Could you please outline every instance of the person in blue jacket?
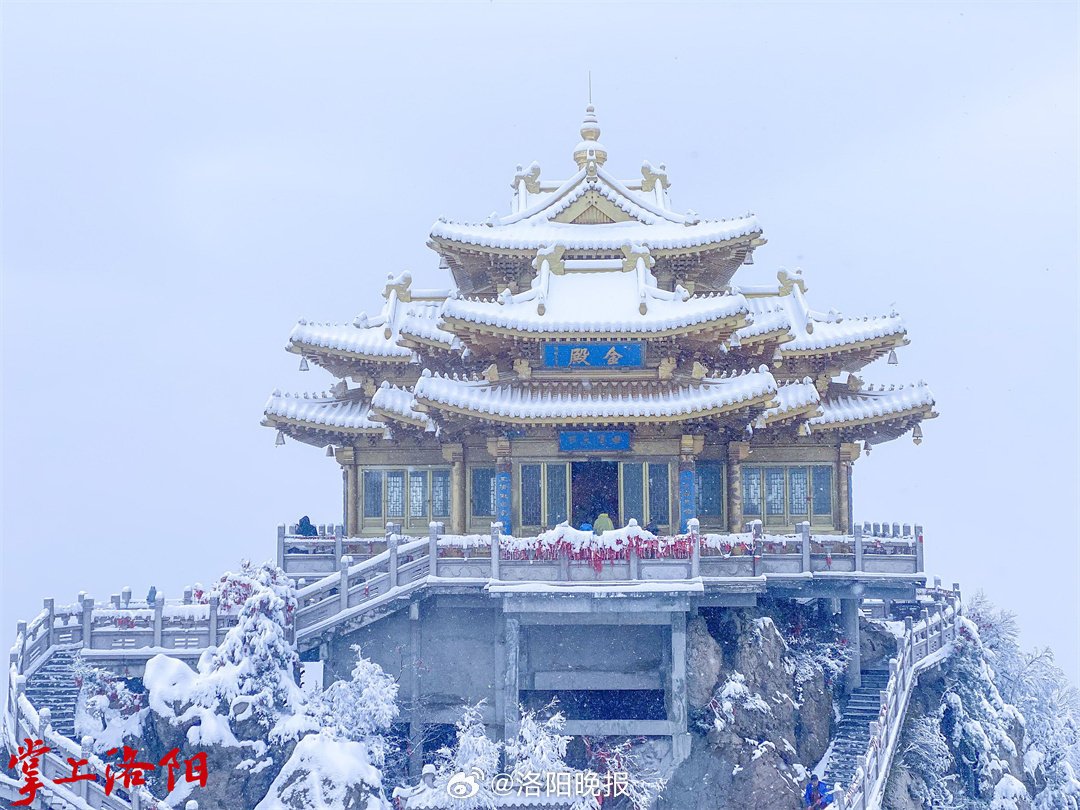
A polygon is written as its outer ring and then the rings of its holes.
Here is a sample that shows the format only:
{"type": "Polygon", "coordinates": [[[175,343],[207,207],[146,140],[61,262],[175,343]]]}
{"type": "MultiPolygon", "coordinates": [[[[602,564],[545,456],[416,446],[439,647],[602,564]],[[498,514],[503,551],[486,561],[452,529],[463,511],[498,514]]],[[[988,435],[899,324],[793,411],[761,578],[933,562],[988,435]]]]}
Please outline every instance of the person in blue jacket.
{"type": "Polygon", "coordinates": [[[806,788],[804,797],[806,806],[811,810],[820,810],[832,803],[833,797],[829,792],[827,784],[823,781],[819,779],[817,775],[813,774],[806,788]]]}

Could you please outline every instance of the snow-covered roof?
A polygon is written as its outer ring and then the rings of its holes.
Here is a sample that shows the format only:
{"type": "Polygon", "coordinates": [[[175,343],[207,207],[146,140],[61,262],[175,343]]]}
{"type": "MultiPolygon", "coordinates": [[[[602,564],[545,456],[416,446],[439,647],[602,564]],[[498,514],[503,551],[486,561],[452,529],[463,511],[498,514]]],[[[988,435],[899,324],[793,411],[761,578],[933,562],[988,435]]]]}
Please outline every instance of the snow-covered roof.
{"type": "Polygon", "coordinates": [[[533,196],[536,202],[525,210],[504,217],[492,216],[482,223],[460,223],[441,218],[432,226],[431,237],[497,249],[534,250],[547,245],[558,244],[571,249],[617,249],[628,244],[645,242],[655,250],[684,249],[714,244],[761,233],[761,226],[753,215],[724,220],[701,221],[694,213],[677,214],[656,204],[654,195],[632,191],[602,168],[597,168],[594,176],[582,169],[554,191],[533,196]],[[560,222],[554,220],[589,192],[600,196],[630,219],[596,225],[560,222]]]}
{"type": "Polygon", "coordinates": [[[414,396],[419,403],[442,409],[448,409],[495,421],[615,423],[657,420],[664,421],[685,421],[759,404],[771,404],[777,387],[772,375],[765,369],[725,379],[705,379],[697,386],[681,386],[657,393],[617,393],[598,385],[596,393],[556,392],[476,381],[459,380],[432,374],[426,369],[414,388],[414,396]]]}
{"type": "Polygon", "coordinates": [[[405,338],[413,337],[427,344],[432,344],[447,350],[460,349],[460,342],[456,336],[438,327],[441,304],[426,304],[424,305],[411,305],[400,319],[398,326],[399,334],[405,338]]]}
{"type": "Polygon", "coordinates": [[[412,358],[412,351],[397,344],[395,334],[387,338],[383,324],[362,326],[321,323],[309,323],[302,319],[293,330],[290,336],[289,350],[302,353],[306,349],[321,349],[383,359],[398,359],[407,361],[412,358]]]}
{"type": "Polygon", "coordinates": [[[831,397],[823,400],[821,404],[822,414],[809,420],[812,426],[831,428],[868,422],[880,421],[908,413],[932,408],[935,403],[932,392],[926,382],[920,382],[913,385],[890,386],[889,390],[874,391],[872,386],[865,390],[845,396],[831,397]]]}
{"type": "Polygon", "coordinates": [[[281,418],[308,426],[344,432],[384,432],[385,425],[372,419],[370,403],[355,399],[340,399],[328,394],[292,394],[275,391],[268,400],[264,409],[264,425],[274,425],[281,418]]]}
{"type": "Polygon", "coordinates": [[[635,243],[647,243],[653,250],[676,250],[711,245],[759,233],[762,229],[756,217],[748,216],[725,221],[705,221],[691,226],[667,222],[651,225],[636,221],[630,221],[599,224],[578,224],[547,221],[523,221],[504,226],[472,223],[457,223],[440,220],[432,227],[432,237],[497,249],[535,250],[553,244],[563,245],[568,249],[613,250],[635,243]]]}
{"type": "Polygon", "coordinates": [[[672,293],[657,289],[655,279],[647,269],[627,273],[619,269],[596,272],[568,271],[561,275],[548,273],[542,265],[532,289],[516,295],[503,294],[497,301],[448,298],[443,309],[443,317],[523,332],[551,334],[556,333],[663,333],[699,324],[738,318],[747,312],[747,304],[743,296],[724,294],[691,297],[683,290],[672,293]]]}
{"type": "Polygon", "coordinates": [[[760,418],[766,423],[779,421],[812,410],[816,411],[820,398],[816,388],[811,379],[807,378],[800,382],[792,382],[780,385],[777,390],[775,398],[777,405],[764,411],[760,418]]]}
{"type": "Polygon", "coordinates": [[[432,431],[436,428],[429,416],[413,409],[414,400],[413,393],[410,389],[392,385],[384,380],[371,399],[371,409],[378,416],[386,416],[392,419],[421,427],[432,431]]]}
{"type": "Polygon", "coordinates": [[[857,344],[892,336],[900,343],[906,332],[903,320],[895,311],[887,315],[856,318],[846,318],[834,310],[827,313],[816,311],[810,308],[805,298],[805,285],[800,273],[792,276],[782,269],[779,274],[781,285],[777,287],[733,287],[734,291],[744,295],[752,318],[752,322],[736,331],[739,340],[749,342],[756,338],[778,332],[788,332],[786,338],[781,340],[780,350],[782,354],[842,351],[857,344]]]}

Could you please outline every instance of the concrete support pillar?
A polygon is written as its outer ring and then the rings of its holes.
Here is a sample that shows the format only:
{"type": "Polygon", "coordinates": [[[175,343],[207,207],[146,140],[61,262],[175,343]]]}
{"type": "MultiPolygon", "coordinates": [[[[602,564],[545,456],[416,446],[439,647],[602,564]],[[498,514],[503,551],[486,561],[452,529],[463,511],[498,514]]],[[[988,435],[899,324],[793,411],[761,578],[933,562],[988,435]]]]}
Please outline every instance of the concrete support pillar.
{"type": "Polygon", "coordinates": [[[443,457],[452,465],[451,472],[450,534],[465,535],[466,519],[466,480],[463,445],[459,444],[444,444],[442,448],[443,457]]]}
{"type": "Polygon", "coordinates": [[[421,625],[419,614],[419,602],[413,602],[409,607],[410,629],[410,652],[411,660],[409,686],[410,702],[409,729],[411,753],[409,767],[410,777],[417,778],[422,770],[424,758],[423,739],[424,720],[421,695],[421,681],[420,662],[422,658],[421,646],[422,642],[421,625]]]}
{"type": "Polygon", "coordinates": [[[520,642],[520,624],[518,619],[508,615],[505,619],[504,668],[503,695],[504,721],[504,739],[513,739],[516,735],[520,724],[519,701],[519,664],[520,642]]]}
{"type": "Polygon", "coordinates": [[[686,614],[682,612],[671,613],[671,651],[669,684],[668,719],[672,726],[673,757],[676,763],[680,762],[690,755],[690,736],[687,730],[686,620],[686,614]]]}
{"type": "Polygon", "coordinates": [[[845,689],[849,693],[861,686],[861,655],[859,625],[859,599],[845,599],[841,600],[841,621],[844,634],[848,642],[850,652],[845,689]]]}
{"type": "Polygon", "coordinates": [[[743,531],[742,487],[741,470],[741,463],[750,455],[750,446],[748,442],[729,442],[728,447],[727,484],[728,495],[727,506],[729,532],[736,533],[743,531]]]}

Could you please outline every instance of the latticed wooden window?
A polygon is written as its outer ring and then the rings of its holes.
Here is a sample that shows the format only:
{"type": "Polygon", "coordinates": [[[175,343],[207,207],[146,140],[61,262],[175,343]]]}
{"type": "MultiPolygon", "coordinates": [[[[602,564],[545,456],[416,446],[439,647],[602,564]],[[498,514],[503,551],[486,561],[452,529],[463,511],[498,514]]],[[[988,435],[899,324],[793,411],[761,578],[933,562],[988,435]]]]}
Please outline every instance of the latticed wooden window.
{"type": "Polygon", "coordinates": [[[621,467],[623,502],[623,522],[628,523],[631,518],[636,519],[641,527],[646,525],[644,491],[643,464],[623,463],[621,467]]]}
{"type": "Polygon", "coordinates": [[[722,518],[724,502],[723,471],[723,464],[719,462],[698,462],[696,466],[695,481],[695,507],[698,518],[722,518]]]}
{"type": "Polygon", "coordinates": [[[422,518],[427,516],[428,480],[428,472],[424,471],[420,472],[414,471],[409,473],[409,516],[413,518],[422,518]]]}
{"type": "Polygon", "coordinates": [[[521,525],[538,526],[542,524],[543,500],[543,469],[540,463],[520,466],[521,482],[521,498],[520,502],[521,516],[521,525]]]}
{"type": "Polygon", "coordinates": [[[784,515],[785,468],[766,468],[765,472],[766,492],[766,515],[784,515]]]}
{"type": "Polygon", "coordinates": [[[832,528],[835,523],[834,513],[833,470],[832,465],[795,466],[770,465],[759,467],[742,467],[743,492],[742,497],[743,515],[751,519],[764,517],[766,526],[790,528],[809,518],[813,525],[832,528]]]}
{"type": "Polygon", "coordinates": [[[824,515],[832,513],[832,468],[825,466],[817,466],[813,468],[813,510],[815,515],[824,515]]]}
{"type": "Polygon", "coordinates": [[[742,468],[742,482],[743,486],[742,499],[743,514],[747,516],[758,517],[762,516],[761,499],[761,487],[762,471],[757,468],[742,468]]]}
{"type": "Polygon", "coordinates": [[[496,469],[492,468],[473,468],[471,472],[472,480],[471,494],[472,500],[471,512],[474,517],[494,517],[496,502],[496,469]]]}
{"type": "Polygon", "coordinates": [[[451,491],[451,478],[449,470],[434,470],[432,474],[432,518],[450,517],[451,491]]]}
{"type": "Polygon", "coordinates": [[[365,518],[382,518],[383,512],[383,473],[379,471],[365,471],[363,475],[363,484],[364,492],[363,497],[365,518]]]}
{"type": "Polygon", "coordinates": [[[547,492],[547,526],[556,526],[568,519],[568,479],[567,464],[546,464],[547,492]]]}
{"type": "Polygon", "coordinates": [[[405,517],[405,471],[395,471],[386,473],[386,489],[387,493],[386,506],[386,517],[405,517]]]}
{"type": "Polygon", "coordinates": [[[670,501],[669,464],[650,464],[648,466],[648,486],[649,520],[659,525],[667,525],[670,521],[670,501]]]}
{"type": "Polygon", "coordinates": [[[809,493],[808,470],[802,467],[788,469],[789,481],[789,512],[794,515],[806,515],[809,503],[809,493]]]}

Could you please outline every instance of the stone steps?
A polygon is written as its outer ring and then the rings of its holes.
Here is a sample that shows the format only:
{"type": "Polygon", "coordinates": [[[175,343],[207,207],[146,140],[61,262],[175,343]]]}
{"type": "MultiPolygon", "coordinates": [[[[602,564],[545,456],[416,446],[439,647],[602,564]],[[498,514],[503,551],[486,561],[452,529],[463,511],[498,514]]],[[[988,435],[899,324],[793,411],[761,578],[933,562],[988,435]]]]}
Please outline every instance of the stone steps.
{"type": "Polygon", "coordinates": [[[867,670],[861,673],[861,686],[850,694],[833,740],[832,754],[824,777],[830,788],[849,785],[857,768],[857,757],[865,754],[870,738],[870,724],[878,719],[880,707],[880,691],[884,690],[888,682],[888,672],[867,670]]]}
{"type": "Polygon", "coordinates": [[[75,737],[74,720],[78,692],[73,669],[75,652],[70,650],[58,650],[27,680],[26,697],[39,711],[44,708],[48,708],[52,716],[52,726],[55,731],[70,738],[75,737]]]}

